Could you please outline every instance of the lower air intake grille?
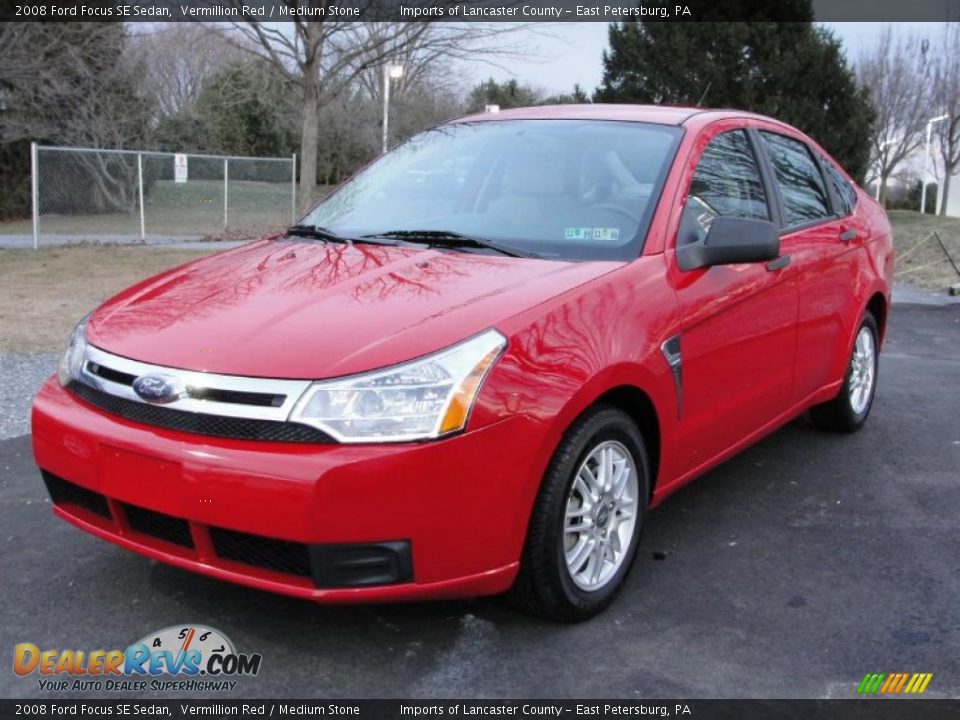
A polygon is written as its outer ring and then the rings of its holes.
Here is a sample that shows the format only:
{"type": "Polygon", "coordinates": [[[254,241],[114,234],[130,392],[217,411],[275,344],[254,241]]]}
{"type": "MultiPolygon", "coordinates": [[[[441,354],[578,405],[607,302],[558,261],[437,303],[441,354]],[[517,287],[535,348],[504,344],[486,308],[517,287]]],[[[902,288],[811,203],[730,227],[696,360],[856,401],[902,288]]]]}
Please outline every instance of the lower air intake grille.
{"type": "Polygon", "coordinates": [[[203,435],[248,440],[299,443],[314,443],[325,444],[335,442],[329,435],[315,428],[302,424],[268,420],[240,418],[189,412],[130,400],[112,395],[93,388],[83,383],[73,381],[66,388],[88,403],[108,413],[117,415],[131,421],[178,431],[203,435]]]}
{"type": "Polygon", "coordinates": [[[46,471],[42,471],[42,475],[49,494],[54,505],[73,505],[105,518],[109,519],[111,515],[105,497],[100,494],[66,481],[46,471]]]}
{"type": "Polygon", "coordinates": [[[268,538],[214,527],[210,527],[210,536],[217,556],[226,559],[259,567],[277,572],[308,577],[312,574],[308,547],[303,544],[268,538]]]}
{"type": "Polygon", "coordinates": [[[188,523],[183,520],[161,513],[130,505],[124,504],[124,511],[130,528],[136,532],[188,548],[193,548],[193,542],[188,523]]]}

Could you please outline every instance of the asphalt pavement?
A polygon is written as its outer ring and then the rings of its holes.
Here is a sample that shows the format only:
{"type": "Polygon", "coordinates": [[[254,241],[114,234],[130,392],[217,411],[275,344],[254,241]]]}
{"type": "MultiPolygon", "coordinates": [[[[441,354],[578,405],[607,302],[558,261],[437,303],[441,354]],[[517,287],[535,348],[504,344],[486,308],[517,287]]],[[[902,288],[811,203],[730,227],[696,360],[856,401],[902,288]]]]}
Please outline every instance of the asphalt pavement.
{"type": "Polygon", "coordinates": [[[801,418],[678,492],[649,517],[638,561],[619,600],[603,615],[580,625],[559,625],[521,615],[500,599],[395,606],[325,607],[243,588],[160,565],[82,533],[54,517],[32,461],[28,436],[0,441],[0,649],[7,659],[0,677],[0,697],[38,696],[37,674],[22,679],[9,671],[14,643],[33,642],[45,649],[121,649],[153,630],[192,622],[221,629],[241,651],[262,653],[262,672],[223,697],[715,697],[789,697],[850,698],[866,672],[933,672],[926,696],[960,698],[960,307],[895,306],[881,362],[879,390],[868,426],[854,436],[822,434],[801,418]]]}

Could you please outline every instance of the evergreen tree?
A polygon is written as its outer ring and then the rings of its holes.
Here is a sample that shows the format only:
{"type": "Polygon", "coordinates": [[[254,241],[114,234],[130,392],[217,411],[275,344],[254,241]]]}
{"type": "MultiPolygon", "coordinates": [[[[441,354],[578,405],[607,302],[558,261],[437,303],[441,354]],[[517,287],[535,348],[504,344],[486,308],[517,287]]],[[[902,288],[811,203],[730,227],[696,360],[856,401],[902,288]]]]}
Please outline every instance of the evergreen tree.
{"type": "Polygon", "coordinates": [[[526,85],[521,85],[514,79],[500,83],[492,78],[479,84],[472,90],[468,102],[468,112],[482,112],[486,105],[495,105],[504,110],[512,108],[532,106],[541,104],[543,94],[526,85]]]}
{"type": "Polygon", "coordinates": [[[297,147],[296,124],[288,120],[292,114],[290,99],[292,91],[285,78],[264,61],[257,59],[252,61],[231,63],[205,81],[196,100],[175,114],[162,118],[157,133],[160,148],[173,152],[193,151],[201,153],[246,156],[288,156],[297,147]]]}
{"type": "Polygon", "coordinates": [[[586,104],[590,102],[590,98],[584,90],[579,84],[575,84],[571,93],[562,93],[545,98],[541,103],[546,105],[563,104],[586,104]]]}
{"type": "MultiPolygon", "coordinates": [[[[832,33],[809,22],[776,22],[769,19],[757,22],[694,22],[688,23],[632,22],[612,24],[609,33],[610,49],[604,52],[602,83],[593,96],[597,102],[649,103],[749,110],[774,117],[801,129],[820,143],[853,176],[861,181],[868,167],[870,129],[875,115],[868,93],[859,87],[842,54],[840,43],[832,33]]],[[[809,0],[786,0],[775,7],[784,18],[812,17],[809,0]]],[[[749,0],[739,3],[750,7],[749,0]]]]}

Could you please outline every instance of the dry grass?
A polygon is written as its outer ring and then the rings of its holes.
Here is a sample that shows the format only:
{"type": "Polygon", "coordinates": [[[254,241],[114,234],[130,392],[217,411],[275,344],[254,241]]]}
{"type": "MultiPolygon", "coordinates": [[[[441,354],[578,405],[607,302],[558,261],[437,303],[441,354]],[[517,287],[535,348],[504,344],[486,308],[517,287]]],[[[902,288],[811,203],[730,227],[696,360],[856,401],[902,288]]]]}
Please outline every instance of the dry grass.
{"type": "Polygon", "coordinates": [[[158,250],[137,247],[107,246],[73,246],[38,250],[0,250],[0,352],[14,352],[23,353],[60,350],[76,322],[90,310],[112,295],[139,280],[169,268],[212,253],[212,251],[158,250]]]}
{"type": "Polygon", "coordinates": [[[960,218],[940,217],[911,211],[895,210],[888,213],[894,231],[895,259],[895,279],[919,287],[935,290],[944,290],[952,283],[960,282],[960,278],[935,238],[929,237],[932,232],[937,232],[956,263],[960,267],[960,218]]]}

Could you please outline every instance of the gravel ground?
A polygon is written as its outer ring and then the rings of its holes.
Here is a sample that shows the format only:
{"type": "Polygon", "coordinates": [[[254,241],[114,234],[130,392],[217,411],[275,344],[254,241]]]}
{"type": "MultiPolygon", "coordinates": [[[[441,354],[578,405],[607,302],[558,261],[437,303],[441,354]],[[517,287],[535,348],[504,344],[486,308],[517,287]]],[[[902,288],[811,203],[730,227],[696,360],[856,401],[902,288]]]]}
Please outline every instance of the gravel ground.
{"type": "Polygon", "coordinates": [[[0,439],[4,439],[24,435],[29,432],[29,411],[32,398],[48,375],[55,369],[59,359],[59,353],[19,354],[0,353],[0,375],[3,379],[0,389],[0,439]]]}

